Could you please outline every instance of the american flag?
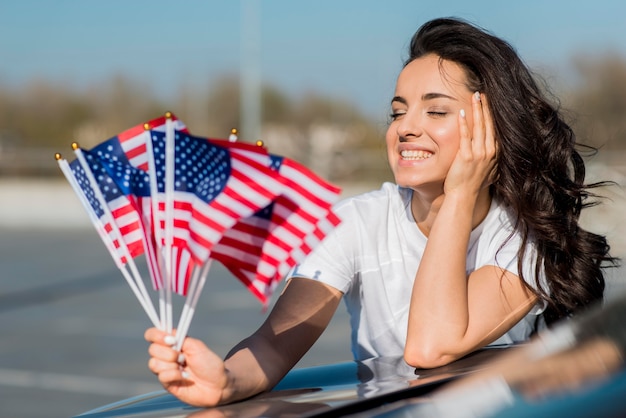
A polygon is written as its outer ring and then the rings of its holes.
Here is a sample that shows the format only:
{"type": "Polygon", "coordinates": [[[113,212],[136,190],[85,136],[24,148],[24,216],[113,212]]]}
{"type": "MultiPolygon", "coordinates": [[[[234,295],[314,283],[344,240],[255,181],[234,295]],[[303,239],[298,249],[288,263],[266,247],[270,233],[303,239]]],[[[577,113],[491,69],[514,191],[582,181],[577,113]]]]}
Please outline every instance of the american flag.
{"type": "Polygon", "coordinates": [[[90,156],[91,160],[97,161],[98,167],[108,175],[110,181],[114,183],[119,190],[128,200],[129,205],[133,208],[141,223],[141,231],[144,249],[154,289],[161,289],[163,273],[155,251],[156,243],[153,236],[150,185],[149,173],[131,165],[117,140],[113,138],[102,143],[88,151],[82,151],[86,156],[90,156]]]}
{"type": "Polygon", "coordinates": [[[319,220],[328,217],[333,204],[338,200],[340,189],[324,180],[298,162],[284,157],[272,156],[274,165],[286,185],[281,196],[276,199],[273,210],[271,232],[264,244],[263,253],[258,269],[261,273],[275,271],[273,279],[278,280],[296,263],[302,260],[301,251],[293,251],[300,248],[307,237],[315,231],[319,220]]]}
{"type": "MultiPolygon", "coordinates": [[[[97,187],[107,191],[107,205],[111,207],[112,219],[108,219],[102,208],[96,209],[98,202],[90,198],[90,203],[109,232],[113,223],[119,225],[133,257],[145,252],[155,288],[160,288],[164,267],[157,262],[157,250],[163,255],[167,225],[165,217],[166,139],[166,128],[174,126],[174,170],[172,254],[171,272],[172,290],[186,296],[192,271],[208,261],[209,257],[222,262],[264,305],[281,278],[296,264],[301,261],[326,234],[340,222],[331,209],[341,189],[323,180],[305,167],[290,159],[270,154],[263,148],[256,145],[197,137],[189,134],[182,122],[171,114],[133,127],[87,151],[83,151],[99,179],[97,187]]],[[[83,178],[80,185],[90,196],[88,184],[83,178]]],[[[73,169],[81,169],[74,162],[73,169]]]]}
{"type": "MultiPolygon", "coordinates": [[[[340,189],[323,180],[300,164],[290,159],[270,154],[270,167],[280,174],[284,186],[279,197],[269,205],[252,216],[241,220],[229,230],[225,232],[223,237],[213,250],[212,257],[226,266],[263,304],[267,304],[268,298],[284,275],[296,264],[301,261],[324,236],[340,222],[331,209],[332,205],[337,199],[340,189]]],[[[248,150],[241,148],[232,152],[246,154],[248,150]]]]}
{"type": "Polygon", "coordinates": [[[140,216],[130,199],[110,176],[97,157],[90,152],[83,150],[83,154],[90,170],[96,180],[96,184],[91,183],[83,167],[78,159],[74,160],[69,165],[77,184],[81,189],[86,199],[103,226],[117,252],[117,258],[123,264],[128,262],[119,238],[121,238],[128,249],[130,257],[134,258],[144,253],[143,232],[140,216]],[[94,187],[99,189],[106,205],[106,210],[101,204],[94,187]],[[116,232],[119,231],[120,236],[116,232]]]}
{"type": "Polygon", "coordinates": [[[144,171],[148,171],[148,160],[149,156],[146,144],[150,137],[149,131],[165,132],[167,120],[170,119],[173,123],[176,130],[183,132],[188,132],[185,124],[181,121],[172,113],[168,113],[167,115],[156,118],[135,126],[124,131],[109,140],[118,142],[122,151],[123,151],[131,165],[144,171]]]}

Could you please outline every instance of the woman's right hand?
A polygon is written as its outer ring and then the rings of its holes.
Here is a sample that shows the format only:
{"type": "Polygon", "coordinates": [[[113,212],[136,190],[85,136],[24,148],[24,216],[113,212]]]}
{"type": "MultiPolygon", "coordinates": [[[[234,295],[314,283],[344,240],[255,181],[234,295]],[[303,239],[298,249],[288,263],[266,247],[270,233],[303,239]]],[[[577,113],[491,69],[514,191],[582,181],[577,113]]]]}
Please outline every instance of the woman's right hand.
{"type": "Polygon", "coordinates": [[[180,400],[193,406],[206,407],[218,405],[224,398],[224,392],[227,386],[227,377],[226,370],[223,360],[207,347],[202,341],[190,337],[185,338],[180,352],[175,350],[169,340],[174,340],[172,336],[163,331],[156,328],[149,328],[145,333],[144,338],[151,343],[148,350],[151,357],[148,363],[149,369],[156,374],[159,380],[165,389],[180,400]]]}

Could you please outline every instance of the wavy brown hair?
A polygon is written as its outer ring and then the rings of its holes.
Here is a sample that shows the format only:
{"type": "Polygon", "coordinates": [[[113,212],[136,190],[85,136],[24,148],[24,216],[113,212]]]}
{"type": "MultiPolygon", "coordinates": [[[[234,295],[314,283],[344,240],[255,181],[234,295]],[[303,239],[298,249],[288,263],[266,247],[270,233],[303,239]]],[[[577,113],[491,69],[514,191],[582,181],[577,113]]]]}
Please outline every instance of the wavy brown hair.
{"type": "Polygon", "coordinates": [[[551,104],[531,73],[510,44],[477,26],[456,18],[442,18],[426,22],[412,38],[407,63],[424,55],[433,54],[444,60],[456,63],[465,69],[469,91],[480,91],[486,95],[493,120],[498,147],[496,175],[490,190],[494,198],[508,205],[515,217],[515,228],[522,235],[522,245],[518,253],[519,273],[523,280],[522,263],[526,249],[532,241],[538,250],[535,274],[536,291],[529,287],[536,295],[549,303],[544,316],[547,323],[569,316],[584,307],[602,300],[605,286],[603,268],[617,265],[617,259],[611,257],[605,237],[585,230],[578,224],[582,209],[598,203],[597,196],[589,190],[609,183],[605,182],[584,184],[585,167],[573,130],[562,118],[558,106],[551,104]],[[548,288],[543,288],[538,279],[542,266],[545,271],[548,288]]]}

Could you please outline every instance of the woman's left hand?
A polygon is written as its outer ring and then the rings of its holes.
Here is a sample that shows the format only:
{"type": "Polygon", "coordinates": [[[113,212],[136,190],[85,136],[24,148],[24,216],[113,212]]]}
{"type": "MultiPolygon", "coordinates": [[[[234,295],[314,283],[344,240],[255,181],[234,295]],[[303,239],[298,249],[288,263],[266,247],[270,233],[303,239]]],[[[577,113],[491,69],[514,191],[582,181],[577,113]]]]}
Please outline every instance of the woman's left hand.
{"type": "Polygon", "coordinates": [[[459,118],[460,144],[457,154],[450,168],[444,184],[444,194],[448,195],[458,192],[462,192],[478,195],[481,189],[489,185],[496,165],[496,154],[497,148],[493,124],[486,97],[477,92],[472,97],[472,110],[473,128],[471,133],[466,115],[461,111],[459,118]]]}

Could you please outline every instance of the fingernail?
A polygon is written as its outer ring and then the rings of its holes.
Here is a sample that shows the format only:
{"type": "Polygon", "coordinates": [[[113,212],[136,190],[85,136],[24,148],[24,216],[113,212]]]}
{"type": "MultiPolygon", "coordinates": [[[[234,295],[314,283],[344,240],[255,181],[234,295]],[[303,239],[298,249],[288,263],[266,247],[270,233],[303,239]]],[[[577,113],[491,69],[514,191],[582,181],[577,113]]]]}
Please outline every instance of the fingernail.
{"type": "Polygon", "coordinates": [[[189,373],[186,371],[182,371],[182,373],[181,373],[183,378],[185,379],[189,378],[189,373]]]}
{"type": "Polygon", "coordinates": [[[465,111],[464,109],[460,109],[460,116],[463,118],[465,118],[466,114],[465,115],[465,111]]]}
{"type": "Polygon", "coordinates": [[[179,354],[177,362],[182,365],[183,364],[185,363],[185,356],[182,352],[181,354],[179,354]]]}
{"type": "Polygon", "coordinates": [[[474,93],[474,96],[477,101],[480,101],[481,99],[480,91],[479,93],[478,91],[474,93]]]}
{"type": "Polygon", "coordinates": [[[176,343],[176,339],[175,337],[171,335],[166,335],[164,339],[165,344],[170,345],[170,346],[175,344],[176,343]]]}

